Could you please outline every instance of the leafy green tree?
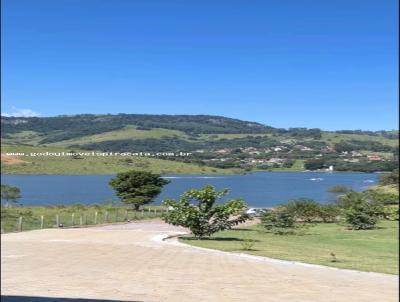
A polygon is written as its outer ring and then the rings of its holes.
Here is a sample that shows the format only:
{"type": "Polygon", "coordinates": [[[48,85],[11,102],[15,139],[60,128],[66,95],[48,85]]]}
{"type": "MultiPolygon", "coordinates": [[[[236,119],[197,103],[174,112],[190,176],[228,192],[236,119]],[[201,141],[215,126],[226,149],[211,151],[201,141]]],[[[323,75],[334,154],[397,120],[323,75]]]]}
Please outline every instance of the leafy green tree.
{"type": "Polygon", "coordinates": [[[16,203],[19,198],[21,197],[20,193],[20,189],[17,187],[9,185],[1,185],[1,198],[2,200],[6,200],[6,206],[9,206],[9,201],[16,203]]]}
{"type": "Polygon", "coordinates": [[[162,187],[170,182],[161,177],[161,175],[143,171],[129,171],[127,172],[118,173],[115,178],[111,179],[112,180],[108,183],[113,187],[116,192],[116,194],[124,203],[133,205],[133,206],[137,211],[141,205],[147,204],[151,202],[156,197],[160,194],[162,187]]]}
{"type": "Polygon", "coordinates": [[[217,200],[227,194],[229,190],[216,191],[213,186],[208,185],[199,190],[193,189],[183,193],[179,201],[170,199],[163,201],[164,205],[169,207],[171,210],[163,214],[164,221],[171,224],[185,227],[189,229],[195,237],[200,238],[211,235],[216,232],[232,228],[232,227],[249,219],[249,216],[244,212],[247,206],[244,201],[238,199],[230,200],[226,202],[217,204],[217,200]]]}
{"type": "Polygon", "coordinates": [[[383,204],[379,201],[374,200],[367,195],[362,193],[354,192],[350,192],[340,198],[339,203],[344,211],[344,217],[346,222],[351,229],[359,230],[370,229],[374,229],[380,217],[384,216],[384,209],[383,204]]]}

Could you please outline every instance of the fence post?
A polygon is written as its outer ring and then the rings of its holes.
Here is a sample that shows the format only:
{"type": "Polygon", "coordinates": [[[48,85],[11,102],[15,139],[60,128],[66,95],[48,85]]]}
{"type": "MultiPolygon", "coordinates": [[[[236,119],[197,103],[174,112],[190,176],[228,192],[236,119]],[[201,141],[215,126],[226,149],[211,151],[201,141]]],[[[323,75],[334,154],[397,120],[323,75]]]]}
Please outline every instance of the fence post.
{"type": "Polygon", "coordinates": [[[22,225],[23,219],[21,215],[18,220],[18,231],[22,232],[22,225]]]}
{"type": "Polygon", "coordinates": [[[80,225],[82,228],[83,224],[83,218],[81,214],[80,219],[80,225]]]}
{"type": "Polygon", "coordinates": [[[44,225],[44,217],[45,216],[41,215],[41,221],[40,228],[43,229],[44,225]]]}
{"type": "Polygon", "coordinates": [[[115,218],[115,222],[118,222],[118,209],[116,209],[115,218]]]}
{"type": "Polygon", "coordinates": [[[106,224],[108,221],[108,211],[105,211],[105,218],[104,219],[106,224]]]}
{"type": "Polygon", "coordinates": [[[144,209],[142,209],[142,219],[144,216],[144,209]]]}
{"type": "Polygon", "coordinates": [[[74,213],[72,213],[71,216],[71,223],[73,227],[74,225],[74,213]]]}
{"type": "Polygon", "coordinates": [[[97,211],[95,213],[94,222],[95,226],[97,224],[98,212],[97,211]]]}
{"type": "Polygon", "coordinates": [[[126,209],[125,213],[125,217],[124,220],[127,221],[128,219],[128,212],[126,209]]]}
{"type": "Polygon", "coordinates": [[[87,214],[85,214],[84,218],[85,216],[85,225],[89,225],[88,224],[87,214]]]}
{"type": "Polygon", "coordinates": [[[56,224],[58,228],[60,225],[60,221],[58,213],[56,216],[56,224]]]}

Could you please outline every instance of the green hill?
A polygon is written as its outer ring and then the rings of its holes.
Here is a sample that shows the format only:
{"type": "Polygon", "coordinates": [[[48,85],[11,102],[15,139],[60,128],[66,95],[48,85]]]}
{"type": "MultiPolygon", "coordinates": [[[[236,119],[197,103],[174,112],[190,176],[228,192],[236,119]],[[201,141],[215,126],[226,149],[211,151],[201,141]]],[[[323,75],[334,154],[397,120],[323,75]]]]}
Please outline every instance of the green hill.
{"type": "MultiPolygon", "coordinates": [[[[23,145],[40,150],[52,148],[60,148],[65,151],[72,150],[87,150],[111,152],[189,152],[193,154],[189,157],[177,158],[149,158],[149,165],[156,171],[166,171],[174,173],[197,173],[217,171],[232,172],[228,169],[252,170],[272,170],[287,171],[300,170],[304,167],[326,167],[332,164],[340,170],[377,171],[391,169],[397,159],[396,154],[398,150],[398,131],[376,131],[346,130],[333,132],[323,131],[319,129],[295,128],[283,129],[252,122],[218,116],[202,115],[143,115],[137,114],[99,115],[85,114],[69,116],[20,118],[14,117],[2,117],[2,144],[14,150],[21,149],[23,145]],[[373,158],[384,163],[371,162],[373,158]],[[317,160],[318,164],[308,162],[317,160]],[[181,165],[189,165],[185,168],[181,165]]],[[[68,162],[71,167],[56,164],[57,159],[44,159],[39,161],[35,159],[31,164],[19,165],[6,165],[3,170],[7,173],[75,173],[107,173],[111,171],[124,169],[116,159],[104,161],[98,159],[93,162],[89,160],[81,161],[80,165],[75,161],[68,162]]]]}

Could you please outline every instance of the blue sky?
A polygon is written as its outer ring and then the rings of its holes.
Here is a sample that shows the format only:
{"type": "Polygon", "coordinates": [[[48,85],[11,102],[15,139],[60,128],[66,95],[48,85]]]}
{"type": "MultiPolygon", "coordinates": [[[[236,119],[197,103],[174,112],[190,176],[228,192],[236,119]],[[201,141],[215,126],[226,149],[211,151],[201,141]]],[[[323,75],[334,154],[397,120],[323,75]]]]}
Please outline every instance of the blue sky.
{"type": "Polygon", "coordinates": [[[101,113],[207,114],[220,115],[254,121],[277,127],[316,127],[329,130],[342,129],[365,129],[376,130],[397,128],[397,47],[397,0],[338,0],[334,1],[296,0],[224,1],[124,0],[2,0],[2,112],[10,114],[51,116],[60,114],[101,113]]]}

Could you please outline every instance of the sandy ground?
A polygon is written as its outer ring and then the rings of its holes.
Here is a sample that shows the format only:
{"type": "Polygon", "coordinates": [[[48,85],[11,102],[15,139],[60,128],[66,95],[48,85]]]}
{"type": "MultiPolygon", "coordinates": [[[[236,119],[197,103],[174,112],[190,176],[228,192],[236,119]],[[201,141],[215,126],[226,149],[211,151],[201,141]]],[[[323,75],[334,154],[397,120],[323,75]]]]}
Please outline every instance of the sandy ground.
{"type": "Polygon", "coordinates": [[[17,157],[8,155],[2,153],[1,156],[1,162],[5,164],[12,165],[14,164],[29,163],[29,162],[22,160],[17,157]]]}
{"type": "Polygon", "coordinates": [[[397,301],[397,276],[343,270],[271,260],[261,260],[256,257],[242,257],[232,254],[189,247],[172,240],[162,241],[163,237],[179,233],[185,230],[164,224],[159,221],[154,221],[80,229],[51,229],[1,235],[2,246],[1,265],[1,295],[105,299],[122,301],[165,302],[205,301],[209,302],[240,301],[297,302],[324,301],[355,301],[384,302],[397,301]]]}

